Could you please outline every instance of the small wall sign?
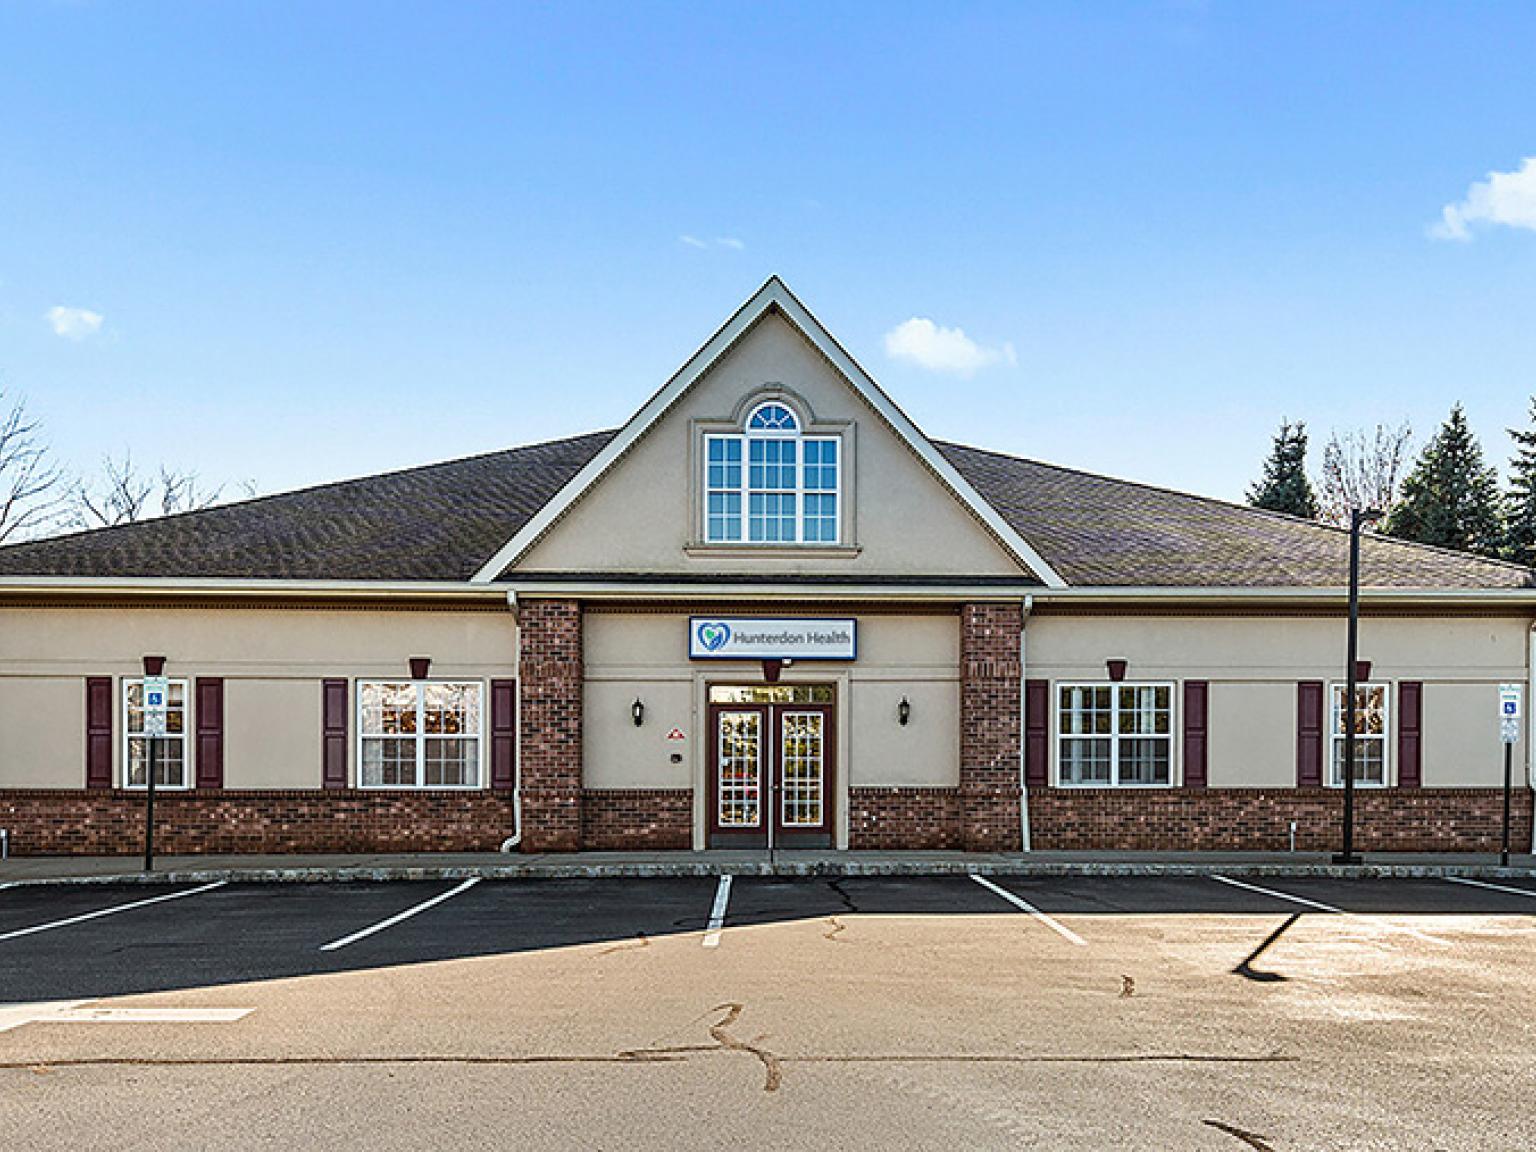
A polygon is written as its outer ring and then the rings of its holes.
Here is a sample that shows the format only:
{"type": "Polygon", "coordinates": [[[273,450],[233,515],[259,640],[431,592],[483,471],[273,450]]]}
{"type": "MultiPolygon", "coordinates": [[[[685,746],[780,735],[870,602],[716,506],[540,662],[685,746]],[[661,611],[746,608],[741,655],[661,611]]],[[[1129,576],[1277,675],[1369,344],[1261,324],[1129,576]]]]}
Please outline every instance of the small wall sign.
{"type": "Polygon", "coordinates": [[[766,618],[692,617],[689,623],[689,654],[692,659],[781,660],[856,660],[856,620],[849,618],[766,618]]]}
{"type": "Polygon", "coordinates": [[[665,738],[668,742],[682,742],[686,740],[686,735],[680,728],[674,727],[667,734],[665,738]]]}

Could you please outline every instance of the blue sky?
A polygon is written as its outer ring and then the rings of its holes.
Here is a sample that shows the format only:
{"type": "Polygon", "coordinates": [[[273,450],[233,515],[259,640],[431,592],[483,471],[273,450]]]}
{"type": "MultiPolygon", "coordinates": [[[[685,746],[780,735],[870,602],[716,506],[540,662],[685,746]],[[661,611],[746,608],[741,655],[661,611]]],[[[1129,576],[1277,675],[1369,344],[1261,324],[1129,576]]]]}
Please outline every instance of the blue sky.
{"type": "Polygon", "coordinates": [[[1499,464],[1536,388],[1536,212],[1536,78],[1536,5],[1227,3],[764,5],[53,3],[7,0],[0,16],[0,384],[27,397],[66,466],[84,474],[112,451],[276,490],[619,424],[769,273],[779,273],[929,434],[1224,497],[1241,498],[1281,418],[1308,420],[1318,448],[1330,429],[1408,418],[1423,437],[1459,399],[1499,464]]]}

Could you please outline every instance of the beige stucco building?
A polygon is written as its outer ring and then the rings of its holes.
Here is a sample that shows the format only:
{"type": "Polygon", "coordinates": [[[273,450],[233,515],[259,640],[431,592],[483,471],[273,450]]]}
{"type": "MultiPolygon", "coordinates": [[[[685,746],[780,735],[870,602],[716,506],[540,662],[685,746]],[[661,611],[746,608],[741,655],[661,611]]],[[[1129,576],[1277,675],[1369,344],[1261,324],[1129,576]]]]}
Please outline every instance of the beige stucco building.
{"type": "MultiPolygon", "coordinates": [[[[17,853],[130,851],[153,758],[165,849],[255,851],[774,847],[903,848],[1318,848],[1336,843],[1341,779],[1347,534],[1313,523],[928,439],[776,278],[765,285],[621,429],[0,550],[0,821],[17,853]],[[164,736],[150,698],[164,688],[164,736]]],[[[1356,782],[1363,847],[1486,850],[1497,843],[1502,809],[1499,685],[1532,683],[1536,577],[1525,568],[1373,537],[1363,545],[1356,782]]],[[[1523,721],[1514,750],[1519,843],[1530,843],[1529,745],[1523,721]]]]}

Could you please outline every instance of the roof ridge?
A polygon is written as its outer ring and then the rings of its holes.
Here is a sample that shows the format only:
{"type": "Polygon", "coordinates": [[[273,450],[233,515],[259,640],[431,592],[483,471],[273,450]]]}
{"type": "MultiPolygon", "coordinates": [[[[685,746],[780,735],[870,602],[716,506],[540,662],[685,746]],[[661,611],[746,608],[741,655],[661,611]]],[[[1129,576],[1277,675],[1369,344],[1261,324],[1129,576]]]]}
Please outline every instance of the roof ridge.
{"type": "Polygon", "coordinates": [[[444,460],[312,484],[199,508],[175,512],[124,523],[87,528],[0,545],[0,552],[44,543],[51,544],[171,522],[183,522],[195,518],[303,495],[448,468],[539,449],[571,444],[583,440],[613,435],[616,430],[603,429],[555,439],[511,446],[444,460]]]}
{"type": "MultiPolygon", "coordinates": [[[[942,449],[950,447],[1069,474],[1145,490],[1296,525],[1322,530],[1348,537],[1349,530],[1339,525],[1156,484],[1106,474],[955,442],[935,439],[934,443],[942,449]]],[[[1506,568],[1529,575],[1536,573],[1536,569],[1508,560],[1378,533],[1368,533],[1364,538],[1412,550],[1424,550],[1460,560],[1470,560],[1506,568]]]]}

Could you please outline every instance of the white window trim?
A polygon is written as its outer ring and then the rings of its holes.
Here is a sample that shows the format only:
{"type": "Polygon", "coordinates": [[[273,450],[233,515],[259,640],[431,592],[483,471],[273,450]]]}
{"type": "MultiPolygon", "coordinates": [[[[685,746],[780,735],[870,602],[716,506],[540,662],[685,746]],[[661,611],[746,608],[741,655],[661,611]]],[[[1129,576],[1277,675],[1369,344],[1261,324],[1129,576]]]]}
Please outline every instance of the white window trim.
{"type": "Polygon", "coordinates": [[[1171,681],[1059,681],[1052,684],[1051,706],[1054,716],[1052,754],[1056,788],[1081,790],[1154,790],[1176,788],[1182,786],[1182,769],[1180,748],[1177,683],[1171,681]],[[1063,732],[1065,712],[1061,705],[1061,692],[1065,689],[1097,689],[1107,687],[1113,690],[1123,688],[1166,688],[1169,693],[1169,780],[1163,783],[1121,782],[1119,778],[1119,747],[1122,739],[1145,739],[1147,736],[1121,736],[1114,721],[1119,709],[1117,693],[1111,692],[1110,780],[1106,782],[1090,781],[1086,782],[1070,781],[1064,778],[1061,754],[1062,742],[1066,739],[1080,739],[1105,738],[1063,732]]]}
{"type": "Polygon", "coordinates": [[[700,542],[707,548],[754,550],[779,548],[841,550],[848,548],[849,526],[845,488],[845,462],[849,448],[846,434],[815,430],[795,405],[780,397],[770,396],[750,406],[739,424],[728,429],[710,429],[703,432],[700,457],[698,513],[700,517],[700,542]],[[751,523],[750,444],[753,439],[792,441],[802,446],[811,442],[836,444],[835,490],[805,488],[805,456],[803,447],[796,452],[793,489],[773,490],[774,494],[794,495],[793,539],[755,541],[750,538],[751,523]],[[712,488],[709,483],[710,445],[715,441],[737,441],[741,446],[741,477],[738,489],[712,488]],[[736,491],[741,503],[741,539],[715,539],[710,534],[709,497],[711,493],[736,491]],[[807,494],[833,496],[836,531],[832,540],[803,540],[807,494]],[[768,404],[788,408],[798,424],[794,430],[770,429],[751,430],[749,426],[756,413],[768,404]]]}
{"type": "Polygon", "coordinates": [[[358,678],[353,685],[355,731],[356,785],[359,790],[405,792],[474,792],[488,789],[486,690],[485,681],[477,679],[434,678],[423,680],[405,678],[358,678]],[[476,783],[455,785],[421,783],[425,775],[425,756],[426,736],[420,729],[420,714],[423,704],[422,687],[429,684],[473,685],[478,693],[479,728],[474,737],[476,741],[476,783]],[[410,737],[403,737],[365,733],[363,724],[364,690],[368,685],[410,684],[417,688],[418,732],[410,737]],[[364,741],[370,739],[394,739],[413,738],[416,748],[416,784],[368,784],[364,777],[364,741]]]}
{"type": "MultiPolygon", "coordinates": [[[[1355,788],[1385,789],[1393,786],[1395,767],[1393,752],[1393,729],[1394,719],[1392,683],[1387,680],[1357,681],[1356,689],[1381,689],[1383,698],[1383,732],[1379,737],[1356,732],[1357,767],[1360,744],[1367,741],[1378,741],[1383,745],[1381,782],[1356,779],[1355,788]]],[[[1327,757],[1324,774],[1324,787],[1341,790],[1344,786],[1342,774],[1342,749],[1345,736],[1334,729],[1334,701],[1336,695],[1341,696],[1347,689],[1347,681],[1333,681],[1328,684],[1328,695],[1325,707],[1325,734],[1327,742],[1327,757]]]]}
{"type": "MultiPolygon", "coordinates": [[[[181,745],[182,782],[178,784],[156,784],[156,791],[189,791],[193,789],[195,771],[191,761],[192,743],[190,738],[194,730],[193,703],[190,679],[171,676],[167,681],[168,687],[181,686],[183,701],[183,729],[181,733],[161,735],[160,755],[164,752],[164,741],[179,741],[181,745]]],[[[130,784],[131,754],[130,749],[132,739],[151,739],[142,732],[129,732],[128,688],[132,685],[142,685],[144,676],[129,676],[121,678],[118,690],[122,737],[121,748],[121,784],[124,791],[147,792],[148,774],[144,784],[130,784]]]]}

